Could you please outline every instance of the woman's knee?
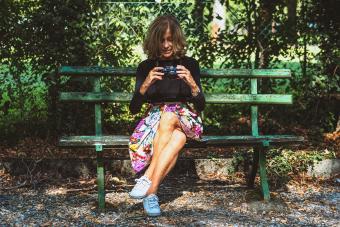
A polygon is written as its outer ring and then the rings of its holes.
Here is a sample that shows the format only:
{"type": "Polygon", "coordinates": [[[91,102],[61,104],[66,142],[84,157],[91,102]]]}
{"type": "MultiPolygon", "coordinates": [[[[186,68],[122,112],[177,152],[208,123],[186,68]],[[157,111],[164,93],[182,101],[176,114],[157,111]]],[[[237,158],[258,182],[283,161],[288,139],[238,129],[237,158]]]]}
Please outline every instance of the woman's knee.
{"type": "Polygon", "coordinates": [[[185,134],[180,128],[176,128],[173,133],[172,135],[173,139],[172,137],[172,142],[178,144],[183,144],[184,146],[185,142],[186,144],[187,138],[185,134]]]}
{"type": "Polygon", "coordinates": [[[171,112],[166,112],[162,113],[160,121],[159,128],[162,131],[172,131],[179,127],[179,121],[177,115],[171,112]]]}

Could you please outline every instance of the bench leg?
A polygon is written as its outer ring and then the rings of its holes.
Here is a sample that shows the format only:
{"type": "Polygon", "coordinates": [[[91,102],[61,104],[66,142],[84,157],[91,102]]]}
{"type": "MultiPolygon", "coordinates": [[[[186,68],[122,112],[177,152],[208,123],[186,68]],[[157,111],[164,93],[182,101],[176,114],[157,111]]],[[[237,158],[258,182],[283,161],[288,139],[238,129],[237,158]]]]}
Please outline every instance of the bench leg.
{"type": "Polygon", "coordinates": [[[105,180],[104,171],[104,167],[102,153],[97,151],[97,177],[98,195],[98,206],[100,211],[103,211],[105,208],[105,191],[104,184],[105,180]]]}
{"type": "Polygon", "coordinates": [[[264,147],[259,153],[259,157],[260,175],[260,180],[261,188],[264,200],[267,201],[271,200],[270,199],[270,195],[269,188],[266,171],[266,152],[268,149],[268,147],[264,147]]]}
{"type": "Polygon", "coordinates": [[[249,188],[253,188],[254,187],[254,183],[258,168],[259,158],[259,148],[257,147],[254,148],[253,158],[253,162],[252,166],[251,171],[248,176],[248,179],[247,184],[249,188]]]}

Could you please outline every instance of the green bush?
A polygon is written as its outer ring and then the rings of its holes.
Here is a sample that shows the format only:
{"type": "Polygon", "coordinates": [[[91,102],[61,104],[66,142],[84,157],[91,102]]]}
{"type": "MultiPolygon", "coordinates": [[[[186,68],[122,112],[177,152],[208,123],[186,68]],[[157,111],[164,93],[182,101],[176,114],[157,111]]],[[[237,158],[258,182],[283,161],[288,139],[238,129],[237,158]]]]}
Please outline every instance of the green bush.
{"type": "Polygon", "coordinates": [[[309,167],[325,159],[332,158],[336,157],[334,153],[327,150],[322,151],[318,150],[306,151],[294,151],[286,149],[271,149],[267,155],[267,172],[269,180],[273,185],[277,186],[281,186],[289,181],[293,176],[297,176],[302,173],[307,171],[309,167]]]}
{"type": "MultiPolygon", "coordinates": [[[[69,0],[40,1],[3,1],[0,10],[0,59],[0,124],[1,138],[39,134],[37,131],[53,131],[59,123],[59,128],[65,128],[64,133],[93,133],[92,125],[87,124],[93,115],[91,108],[77,103],[77,115],[71,113],[70,106],[57,104],[56,82],[46,72],[52,72],[61,65],[136,66],[144,57],[140,45],[145,35],[147,26],[157,15],[171,13],[177,16],[188,38],[188,54],[199,60],[201,67],[232,68],[290,68],[294,74],[290,83],[285,80],[260,80],[262,92],[292,93],[294,97],[294,105],[289,107],[275,106],[260,107],[260,118],[266,119],[260,129],[262,133],[284,133],[294,132],[298,127],[314,129],[316,139],[321,133],[334,130],[339,116],[336,100],[331,98],[331,94],[339,93],[339,49],[335,46],[339,38],[338,23],[333,1],[326,2],[311,0],[308,4],[303,1],[297,5],[297,13],[294,22],[286,12],[288,7],[284,1],[270,1],[266,4],[260,4],[260,1],[225,1],[226,13],[226,27],[214,41],[210,35],[213,16],[213,1],[165,1],[160,4],[152,2],[128,3],[105,3],[92,0],[69,0]],[[261,17],[260,11],[269,16],[271,21],[261,17]]],[[[246,122],[249,117],[249,106],[233,105],[209,105],[204,114],[204,119],[207,125],[205,132],[209,134],[248,134],[250,129],[246,122]]],[[[105,129],[110,132],[130,133],[139,116],[131,117],[125,104],[111,104],[104,107],[105,129]]],[[[207,93],[213,90],[234,93],[249,93],[249,81],[206,79],[203,91],[207,93]]],[[[113,88],[119,88],[124,91],[133,91],[133,82],[130,78],[121,80],[115,79],[104,81],[104,89],[108,91],[113,88]]],[[[78,86],[75,82],[66,80],[58,89],[63,90],[85,88],[85,84],[78,86]]]]}

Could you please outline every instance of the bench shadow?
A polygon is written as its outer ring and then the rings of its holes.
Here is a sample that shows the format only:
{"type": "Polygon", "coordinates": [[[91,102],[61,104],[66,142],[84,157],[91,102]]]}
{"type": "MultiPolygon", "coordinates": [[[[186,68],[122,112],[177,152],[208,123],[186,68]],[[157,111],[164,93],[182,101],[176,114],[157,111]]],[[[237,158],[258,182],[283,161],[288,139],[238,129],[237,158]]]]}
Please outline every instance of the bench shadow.
{"type": "MultiPolygon", "coordinates": [[[[254,196],[250,196],[255,200],[261,200],[260,189],[256,187],[254,188],[247,188],[246,178],[242,183],[235,183],[227,180],[213,179],[201,179],[198,175],[195,167],[194,160],[188,160],[182,160],[176,164],[172,171],[166,177],[160,186],[157,194],[159,198],[160,204],[167,204],[172,202],[186,193],[196,193],[201,191],[214,192],[224,190],[232,192],[241,190],[248,193],[244,194],[251,194],[254,196]]],[[[132,185],[126,190],[128,191],[132,189],[134,182],[132,178],[127,180],[132,185]]]]}
{"type": "MultiPolygon", "coordinates": [[[[242,178],[238,177],[238,180],[222,179],[215,179],[212,177],[208,179],[201,179],[198,175],[195,167],[194,160],[189,159],[176,164],[172,171],[166,177],[160,186],[157,194],[159,198],[160,205],[164,204],[171,205],[172,202],[186,194],[190,196],[190,192],[195,196],[205,195],[205,193],[220,193],[228,197],[232,203],[233,200],[232,195],[234,194],[242,197],[242,201],[246,203],[260,202],[264,202],[261,193],[260,185],[255,184],[255,187],[248,187],[246,177],[242,178]]],[[[128,193],[132,188],[135,183],[134,179],[140,176],[132,178],[130,175],[127,179],[128,185],[121,185],[119,190],[128,193]]],[[[132,211],[139,210],[143,210],[142,200],[141,200],[130,208],[132,211]]],[[[276,196],[272,194],[272,201],[277,200],[276,196]]],[[[115,209],[116,205],[111,205],[111,209],[115,209]]],[[[109,191],[116,191],[114,188],[109,191]]]]}

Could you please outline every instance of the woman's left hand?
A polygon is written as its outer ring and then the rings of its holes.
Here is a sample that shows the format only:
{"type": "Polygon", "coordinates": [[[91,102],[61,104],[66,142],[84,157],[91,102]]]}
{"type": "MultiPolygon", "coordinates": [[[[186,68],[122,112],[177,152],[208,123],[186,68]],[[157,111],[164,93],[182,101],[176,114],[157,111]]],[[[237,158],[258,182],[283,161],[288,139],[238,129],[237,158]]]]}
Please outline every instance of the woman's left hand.
{"type": "Polygon", "coordinates": [[[190,71],[182,65],[177,65],[176,70],[177,70],[177,74],[180,79],[184,80],[184,82],[188,84],[191,89],[193,89],[197,88],[197,85],[192,76],[190,71]]]}

